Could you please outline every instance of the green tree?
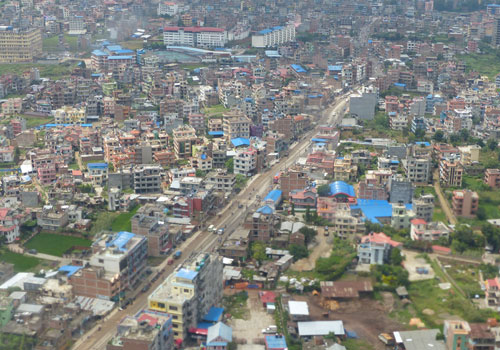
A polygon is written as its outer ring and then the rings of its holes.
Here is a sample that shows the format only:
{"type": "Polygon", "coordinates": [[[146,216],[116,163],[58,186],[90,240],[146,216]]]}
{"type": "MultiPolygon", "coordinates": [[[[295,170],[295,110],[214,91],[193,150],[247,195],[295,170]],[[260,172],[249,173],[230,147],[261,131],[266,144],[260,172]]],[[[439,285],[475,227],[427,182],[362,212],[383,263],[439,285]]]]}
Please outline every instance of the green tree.
{"type": "Polygon", "coordinates": [[[311,228],[307,227],[303,227],[298,231],[304,235],[306,244],[310,243],[314,238],[317,234],[317,231],[311,228]]]}
{"type": "Polygon", "coordinates": [[[330,186],[326,184],[324,185],[322,185],[317,188],[317,192],[320,197],[328,197],[330,194],[330,186]]]}
{"type": "Polygon", "coordinates": [[[291,208],[291,213],[294,217],[295,215],[295,207],[294,203],[292,203],[291,208]]]}
{"type": "Polygon", "coordinates": [[[389,258],[389,261],[391,265],[399,266],[401,265],[403,261],[403,257],[401,254],[401,253],[400,249],[396,248],[393,248],[391,251],[389,258]]]}
{"type": "Polygon", "coordinates": [[[225,162],[225,166],[229,174],[230,173],[234,173],[234,162],[233,158],[230,158],[225,162]]]}
{"type": "Polygon", "coordinates": [[[498,141],[497,141],[494,139],[489,139],[486,144],[488,149],[492,151],[496,150],[498,146],[498,141]]]}
{"type": "Polygon", "coordinates": [[[266,247],[264,243],[259,241],[257,241],[252,243],[251,250],[252,254],[252,258],[258,261],[259,263],[267,259],[267,256],[265,250],[266,247]]]}
{"type": "Polygon", "coordinates": [[[445,138],[444,136],[444,132],[442,130],[438,130],[434,133],[433,138],[433,140],[437,142],[443,142],[445,138]]]}
{"type": "Polygon", "coordinates": [[[206,174],[205,171],[204,171],[200,169],[196,169],[195,175],[197,176],[195,177],[203,177],[201,178],[205,177],[206,174]]]}
{"type": "Polygon", "coordinates": [[[309,252],[306,247],[301,245],[296,244],[292,244],[288,247],[290,254],[294,257],[294,261],[304,258],[308,257],[309,253],[309,252]]]}

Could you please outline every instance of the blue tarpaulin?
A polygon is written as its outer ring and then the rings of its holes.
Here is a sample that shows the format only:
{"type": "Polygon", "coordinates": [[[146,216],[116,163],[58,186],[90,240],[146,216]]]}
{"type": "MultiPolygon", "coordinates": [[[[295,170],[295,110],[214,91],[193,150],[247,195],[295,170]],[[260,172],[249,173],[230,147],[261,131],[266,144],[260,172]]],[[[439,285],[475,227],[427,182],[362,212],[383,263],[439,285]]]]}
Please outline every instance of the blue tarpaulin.
{"type": "Polygon", "coordinates": [[[234,147],[245,146],[249,146],[250,144],[250,143],[249,139],[243,138],[235,138],[231,140],[231,144],[232,143],[234,147]]]}
{"type": "Polygon", "coordinates": [[[224,311],[224,308],[215,307],[211,307],[207,314],[203,317],[204,322],[205,321],[212,322],[216,322],[220,321],[221,318],[224,311]]]}

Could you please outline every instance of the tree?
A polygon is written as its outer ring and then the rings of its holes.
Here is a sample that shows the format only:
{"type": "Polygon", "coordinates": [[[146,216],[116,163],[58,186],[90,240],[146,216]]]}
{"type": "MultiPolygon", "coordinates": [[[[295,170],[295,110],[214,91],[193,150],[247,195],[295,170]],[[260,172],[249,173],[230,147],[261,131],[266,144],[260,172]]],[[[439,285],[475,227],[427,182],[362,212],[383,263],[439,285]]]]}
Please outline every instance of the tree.
{"type": "Polygon", "coordinates": [[[205,177],[205,171],[204,171],[200,169],[196,169],[196,172],[195,173],[196,177],[205,177]]]}
{"type": "Polygon", "coordinates": [[[330,194],[330,186],[325,184],[326,185],[322,185],[317,188],[317,192],[320,197],[328,197],[330,194]]]}
{"type": "Polygon", "coordinates": [[[497,149],[498,145],[498,141],[497,141],[494,139],[489,139],[486,144],[489,150],[493,151],[497,149]]]}
{"type": "Polygon", "coordinates": [[[443,131],[439,130],[438,130],[434,133],[433,138],[433,140],[437,142],[443,142],[444,140],[444,135],[443,131]]]}
{"type": "Polygon", "coordinates": [[[308,207],[307,206],[304,218],[306,222],[310,222],[311,218],[310,212],[310,208],[308,207]]]}
{"type": "Polygon", "coordinates": [[[306,247],[301,245],[296,244],[292,244],[288,247],[290,254],[294,257],[294,261],[296,261],[303,258],[307,258],[309,254],[309,252],[306,247]]]}
{"type": "Polygon", "coordinates": [[[401,265],[403,261],[403,257],[401,254],[400,250],[397,248],[393,248],[391,251],[389,258],[389,261],[391,265],[399,266],[401,265]]]}
{"type": "Polygon", "coordinates": [[[257,241],[252,243],[251,249],[252,253],[252,258],[258,261],[259,263],[267,259],[267,254],[266,256],[265,248],[266,248],[263,242],[257,241]]]}
{"type": "Polygon", "coordinates": [[[233,158],[230,158],[225,162],[225,166],[229,174],[230,173],[234,173],[234,162],[233,158]]]}
{"type": "Polygon", "coordinates": [[[291,213],[294,217],[295,215],[295,207],[294,203],[292,203],[291,208],[291,213]]]}
{"type": "Polygon", "coordinates": [[[314,238],[317,234],[317,231],[311,228],[307,227],[303,227],[298,231],[304,235],[306,244],[310,243],[314,238]]]}

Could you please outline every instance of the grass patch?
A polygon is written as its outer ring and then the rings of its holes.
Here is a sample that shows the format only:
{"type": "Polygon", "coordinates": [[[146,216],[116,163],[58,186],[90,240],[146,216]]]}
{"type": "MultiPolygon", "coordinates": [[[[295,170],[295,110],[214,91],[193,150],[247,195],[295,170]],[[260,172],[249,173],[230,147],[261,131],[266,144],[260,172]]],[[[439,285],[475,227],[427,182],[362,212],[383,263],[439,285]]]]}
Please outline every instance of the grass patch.
{"type": "Polygon", "coordinates": [[[124,48],[132,50],[136,50],[144,48],[143,47],[143,41],[141,40],[129,40],[127,41],[119,42],[119,46],[120,45],[124,48]]]}
{"type": "Polygon", "coordinates": [[[18,350],[26,350],[34,348],[36,344],[36,339],[25,335],[19,335],[3,333],[0,333],[0,350],[11,350],[15,349],[18,350]]]}
{"type": "Polygon", "coordinates": [[[217,116],[222,116],[224,113],[229,111],[231,109],[225,108],[222,104],[218,104],[204,109],[204,113],[208,116],[212,117],[217,116]]]}
{"type": "Polygon", "coordinates": [[[226,313],[229,313],[233,318],[240,319],[248,319],[249,315],[249,311],[247,303],[248,298],[248,294],[246,291],[242,291],[235,294],[226,296],[223,297],[222,303],[226,313]]]}
{"type": "Polygon", "coordinates": [[[51,123],[54,119],[51,117],[36,117],[32,116],[22,115],[22,116],[26,121],[26,126],[29,130],[29,128],[34,128],[44,124],[51,123]]]}
{"type": "Polygon", "coordinates": [[[51,52],[55,52],[68,50],[74,52],[78,51],[78,36],[72,36],[65,34],[63,38],[63,44],[59,46],[59,36],[57,35],[50,37],[43,38],[42,45],[43,51],[46,52],[50,51],[51,52]]]}
{"type": "Polygon", "coordinates": [[[131,231],[131,219],[137,212],[140,206],[136,206],[131,210],[129,212],[121,213],[114,219],[111,225],[111,230],[115,232],[126,231],[131,231]]]}
{"type": "Polygon", "coordinates": [[[371,344],[363,340],[359,339],[345,339],[341,344],[346,347],[347,350],[372,350],[375,348],[371,344]]]}
{"type": "Polygon", "coordinates": [[[26,249],[36,249],[38,252],[61,257],[67,250],[74,246],[81,246],[90,247],[92,242],[91,240],[79,237],[69,236],[47,233],[42,233],[37,235],[32,239],[25,244],[26,249]]]}
{"type": "Polygon", "coordinates": [[[102,231],[112,231],[112,224],[114,221],[120,214],[117,212],[99,211],[94,215],[93,220],[92,226],[89,233],[92,235],[98,234],[102,231]]]}
{"type": "Polygon", "coordinates": [[[466,63],[467,71],[476,71],[482,75],[486,75],[492,81],[494,81],[495,77],[500,71],[500,57],[493,52],[479,54],[477,53],[472,53],[465,55],[460,55],[456,57],[466,63]]]}
{"type": "Polygon", "coordinates": [[[198,68],[202,68],[207,66],[207,64],[203,63],[187,63],[183,64],[180,64],[179,67],[183,69],[193,70],[198,68]]]}
{"type": "Polygon", "coordinates": [[[0,259],[2,261],[13,264],[15,272],[23,272],[28,271],[33,269],[40,264],[41,260],[37,258],[29,256],[26,256],[22,254],[15,253],[5,249],[6,250],[1,250],[0,259]]]}
{"type": "Polygon", "coordinates": [[[68,61],[63,63],[53,64],[35,64],[29,63],[7,64],[0,64],[0,75],[8,74],[12,73],[19,74],[28,71],[32,68],[38,68],[40,72],[40,76],[46,78],[50,78],[56,80],[61,78],[70,74],[77,63],[68,61]]]}

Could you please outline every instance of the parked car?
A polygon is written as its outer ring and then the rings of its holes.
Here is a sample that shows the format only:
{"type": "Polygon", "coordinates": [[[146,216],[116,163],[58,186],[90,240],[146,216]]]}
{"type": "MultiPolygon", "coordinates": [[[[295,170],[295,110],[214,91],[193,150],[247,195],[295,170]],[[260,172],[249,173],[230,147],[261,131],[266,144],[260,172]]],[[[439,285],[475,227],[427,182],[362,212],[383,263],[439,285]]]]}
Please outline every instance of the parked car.
{"type": "Polygon", "coordinates": [[[215,227],[213,224],[208,227],[208,232],[216,232],[215,227]]]}
{"type": "Polygon", "coordinates": [[[175,252],[174,257],[175,259],[179,259],[182,253],[179,249],[178,251],[175,252]]]}
{"type": "Polygon", "coordinates": [[[277,326],[275,325],[269,325],[271,326],[266,327],[268,328],[262,329],[262,333],[265,334],[273,334],[277,333],[277,326]]]}
{"type": "Polygon", "coordinates": [[[28,250],[29,255],[30,254],[32,254],[36,255],[37,254],[37,250],[35,249],[32,249],[28,250]]]}

